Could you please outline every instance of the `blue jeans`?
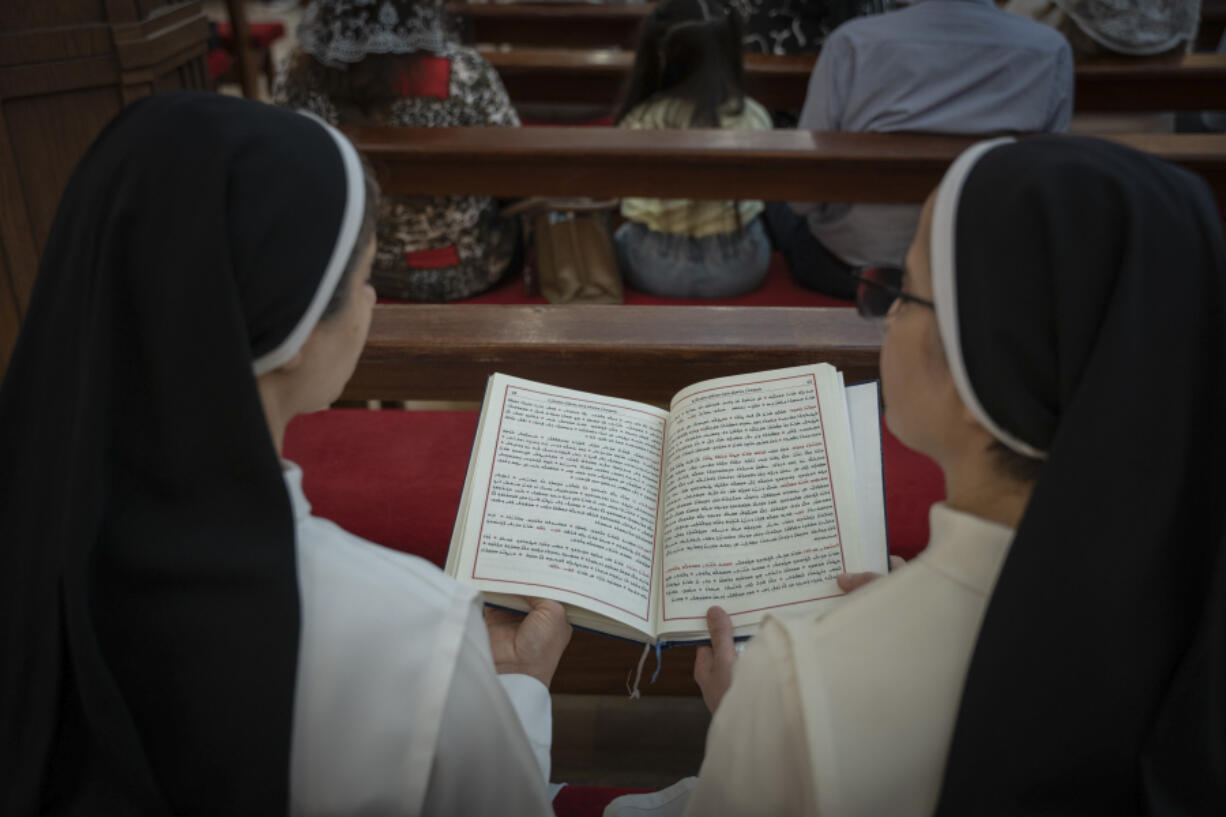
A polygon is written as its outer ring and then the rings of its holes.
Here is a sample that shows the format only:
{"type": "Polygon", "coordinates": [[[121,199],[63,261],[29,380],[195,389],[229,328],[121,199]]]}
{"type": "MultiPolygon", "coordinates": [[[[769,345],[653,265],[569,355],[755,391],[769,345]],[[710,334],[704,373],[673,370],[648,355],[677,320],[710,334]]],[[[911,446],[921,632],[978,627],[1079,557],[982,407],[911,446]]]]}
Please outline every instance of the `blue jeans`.
{"type": "Polygon", "coordinates": [[[738,233],[723,233],[698,238],[654,231],[639,222],[627,221],[614,233],[618,258],[626,283],[637,290],[665,297],[688,298],[718,298],[735,296],[754,290],[763,281],[769,265],[771,249],[761,218],[757,217],[738,233]]]}

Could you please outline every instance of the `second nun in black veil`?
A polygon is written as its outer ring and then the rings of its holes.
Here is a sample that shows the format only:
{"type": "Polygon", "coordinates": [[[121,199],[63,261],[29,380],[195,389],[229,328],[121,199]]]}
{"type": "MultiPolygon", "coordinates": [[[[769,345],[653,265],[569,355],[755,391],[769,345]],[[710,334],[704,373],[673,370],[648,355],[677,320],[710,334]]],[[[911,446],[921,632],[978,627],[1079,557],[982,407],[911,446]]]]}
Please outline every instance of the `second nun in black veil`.
{"type": "Polygon", "coordinates": [[[968,672],[937,814],[1221,815],[1226,812],[1226,436],[1226,256],[1218,208],[1202,180],[1146,154],[1091,139],[1028,139],[1011,146],[971,151],[953,167],[936,195],[932,231],[932,277],[941,335],[962,399],[1003,444],[1025,455],[1043,457],[1042,471],[993,594],[968,672]]]}
{"type": "Polygon", "coordinates": [[[932,508],[929,546],[910,563],[861,589],[821,618],[770,617],[738,662],[726,612],[709,611],[713,647],[699,653],[694,674],[715,711],[700,775],[653,797],[657,811],[627,809],[618,815],[993,815],[1218,815],[1226,813],[1226,396],[1226,255],[1217,207],[1201,179],[1150,156],[1104,141],[1059,136],[983,142],[957,159],[927,204],[888,318],[880,365],[888,425],[903,442],[935,459],[945,474],[947,499],[932,508]]]}
{"type": "Polygon", "coordinates": [[[423,560],[379,548],[311,515],[296,466],[278,460],[285,425],[294,414],[325,407],[338,396],[362,349],[375,296],[368,283],[377,189],[348,140],[325,124],[301,114],[217,95],[173,94],[140,101],[121,113],[91,147],[64,191],[0,403],[0,814],[84,814],[549,813],[546,786],[550,737],[548,682],[569,634],[560,607],[536,602],[528,629],[504,618],[483,622],[478,599],[423,560]]]}

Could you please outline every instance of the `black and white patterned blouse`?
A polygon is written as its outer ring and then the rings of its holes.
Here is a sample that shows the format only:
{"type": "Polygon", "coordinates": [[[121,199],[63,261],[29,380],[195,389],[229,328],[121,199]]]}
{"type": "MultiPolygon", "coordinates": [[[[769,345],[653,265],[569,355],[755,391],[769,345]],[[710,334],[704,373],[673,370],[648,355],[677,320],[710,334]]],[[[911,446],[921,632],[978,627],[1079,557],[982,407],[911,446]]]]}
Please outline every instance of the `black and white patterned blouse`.
{"type": "Polygon", "coordinates": [[[891,8],[891,0],[730,0],[730,5],[737,9],[745,21],[744,49],[749,53],[775,54],[816,53],[829,33],[840,24],[853,17],[879,13],[891,8]]]}
{"type": "MultiPolygon", "coordinates": [[[[381,203],[373,281],[379,296],[429,302],[465,298],[488,289],[504,275],[514,253],[519,230],[517,221],[499,218],[497,204],[490,198],[461,196],[412,197],[385,195],[381,203]]],[[[447,97],[401,97],[369,117],[379,124],[413,127],[519,126],[519,119],[496,71],[474,50],[457,46],[449,50],[450,66],[447,97]]],[[[277,82],[273,97],[278,104],[309,111],[335,125],[346,125],[343,101],[331,99],[319,86],[304,60],[291,57],[277,82]]]]}

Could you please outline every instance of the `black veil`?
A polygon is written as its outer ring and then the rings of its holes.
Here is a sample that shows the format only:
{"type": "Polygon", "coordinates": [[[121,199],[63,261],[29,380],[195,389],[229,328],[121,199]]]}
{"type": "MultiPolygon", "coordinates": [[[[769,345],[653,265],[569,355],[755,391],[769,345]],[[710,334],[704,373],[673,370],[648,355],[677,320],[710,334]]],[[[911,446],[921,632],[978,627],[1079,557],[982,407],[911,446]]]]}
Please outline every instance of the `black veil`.
{"type": "Polygon", "coordinates": [[[127,108],[97,138],[66,187],[41,261],[38,280],[0,395],[0,764],[0,811],[9,816],[39,813],[158,814],[287,813],[290,740],[299,620],[292,514],[252,373],[289,358],[314,326],[354,246],[363,206],[356,153],[336,132],[301,114],[217,95],[173,94],[148,98],[127,108]]]}
{"type": "Polygon", "coordinates": [[[1070,137],[1037,137],[984,148],[953,166],[937,194],[932,237],[934,295],[947,357],[965,403],[976,402],[1007,445],[1046,459],[989,605],[968,673],[937,814],[1226,814],[1226,322],[1226,258],[1218,209],[1201,179],[1157,159],[1113,143],[1070,137]]]}

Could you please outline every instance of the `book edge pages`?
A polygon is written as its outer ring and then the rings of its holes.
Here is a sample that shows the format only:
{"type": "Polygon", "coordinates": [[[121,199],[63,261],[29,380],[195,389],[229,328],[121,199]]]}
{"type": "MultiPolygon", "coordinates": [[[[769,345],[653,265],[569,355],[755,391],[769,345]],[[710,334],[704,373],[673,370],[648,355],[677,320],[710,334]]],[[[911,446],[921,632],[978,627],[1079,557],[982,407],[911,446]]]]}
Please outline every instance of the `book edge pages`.
{"type": "Polygon", "coordinates": [[[464,538],[477,458],[477,448],[484,431],[486,415],[494,374],[487,378],[486,390],[482,400],[477,427],[471,445],[464,483],[444,569],[446,574],[459,581],[457,572],[464,547],[464,538]]]}
{"type": "Polygon", "coordinates": [[[867,570],[884,574],[888,569],[888,523],[886,517],[885,491],[880,402],[880,381],[874,380],[848,386],[846,392],[848,400],[858,487],[857,496],[860,525],[861,547],[867,570]]]}

